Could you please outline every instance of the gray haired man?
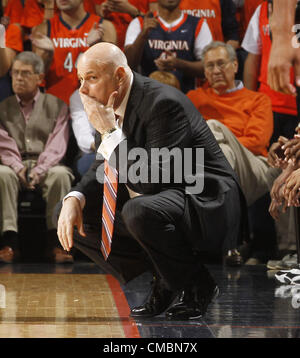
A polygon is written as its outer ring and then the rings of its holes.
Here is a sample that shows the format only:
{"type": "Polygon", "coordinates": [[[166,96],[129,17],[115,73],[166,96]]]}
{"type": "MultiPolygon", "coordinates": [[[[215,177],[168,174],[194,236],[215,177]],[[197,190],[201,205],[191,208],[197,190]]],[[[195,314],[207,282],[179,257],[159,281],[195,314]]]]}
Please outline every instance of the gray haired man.
{"type": "Polygon", "coordinates": [[[17,206],[18,194],[21,189],[30,190],[41,189],[42,195],[46,202],[46,220],[48,231],[48,247],[51,258],[57,263],[61,262],[72,261],[72,257],[58,248],[58,242],[55,229],[52,223],[52,213],[56,204],[69,191],[73,179],[73,175],[69,168],[59,164],[66,151],[69,135],[69,115],[67,106],[63,101],[49,94],[42,94],[39,89],[44,77],[44,65],[42,59],[32,52],[25,51],[17,55],[13,62],[11,72],[14,95],[0,102],[0,226],[2,237],[0,252],[0,262],[10,263],[15,261],[19,256],[18,243],[17,206]]]}

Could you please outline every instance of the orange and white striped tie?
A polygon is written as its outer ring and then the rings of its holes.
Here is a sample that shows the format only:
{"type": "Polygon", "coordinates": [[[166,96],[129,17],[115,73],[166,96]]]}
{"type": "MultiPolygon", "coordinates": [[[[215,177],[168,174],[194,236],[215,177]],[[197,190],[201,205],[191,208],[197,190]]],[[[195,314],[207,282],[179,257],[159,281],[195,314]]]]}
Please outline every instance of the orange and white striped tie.
{"type": "Polygon", "coordinates": [[[111,250],[111,246],[114,226],[115,213],[116,209],[117,189],[118,185],[118,171],[114,168],[110,166],[106,160],[104,160],[104,183],[103,196],[102,219],[102,232],[101,251],[106,261],[111,250]]]}

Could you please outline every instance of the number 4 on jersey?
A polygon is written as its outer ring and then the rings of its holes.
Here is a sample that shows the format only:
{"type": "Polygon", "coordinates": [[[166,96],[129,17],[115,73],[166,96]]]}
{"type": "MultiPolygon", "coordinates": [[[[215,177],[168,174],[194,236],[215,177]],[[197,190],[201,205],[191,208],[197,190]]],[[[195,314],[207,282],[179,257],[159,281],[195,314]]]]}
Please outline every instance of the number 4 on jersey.
{"type": "Polygon", "coordinates": [[[82,54],[81,52],[77,57],[76,62],[75,60],[75,64],[74,65],[73,63],[73,59],[71,51],[70,53],[69,51],[65,59],[63,68],[67,70],[70,72],[74,71],[73,70],[73,66],[75,65],[75,68],[77,68],[77,64],[79,59],[82,54]]]}

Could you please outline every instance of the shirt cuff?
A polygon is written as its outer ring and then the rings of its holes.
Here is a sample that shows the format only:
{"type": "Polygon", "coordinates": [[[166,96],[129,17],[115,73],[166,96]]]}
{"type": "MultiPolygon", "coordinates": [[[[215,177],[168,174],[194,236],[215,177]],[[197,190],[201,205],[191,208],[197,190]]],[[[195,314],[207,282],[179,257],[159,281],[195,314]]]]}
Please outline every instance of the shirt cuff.
{"type": "Polygon", "coordinates": [[[82,211],[84,207],[86,202],[84,194],[80,192],[76,191],[72,191],[63,198],[63,202],[69,197],[74,197],[78,199],[80,203],[80,204],[82,211]]]}
{"type": "Polygon", "coordinates": [[[103,140],[97,151],[99,153],[100,153],[108,162],[111,155],[117,146],[126,138],[124,134],[120,128],[118,128],[114,131],[103,140]]]}
{"type": "Polygon", "coordinates": [[[24,168],[24,166],[21,161],[21,163],[16,162],[18,163],[16,163],[11,165],[11,167],[14,171],[16,174],[22,169],[24,168]]]}

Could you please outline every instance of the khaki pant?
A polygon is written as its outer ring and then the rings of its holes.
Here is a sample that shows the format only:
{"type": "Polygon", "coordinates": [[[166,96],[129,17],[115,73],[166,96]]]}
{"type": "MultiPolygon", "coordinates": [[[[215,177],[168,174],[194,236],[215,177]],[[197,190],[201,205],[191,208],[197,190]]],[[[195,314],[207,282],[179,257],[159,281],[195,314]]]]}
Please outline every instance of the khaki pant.
{"type": "MultiPolygon", "coordinates": [[[[19,180],[14,171],[9,167],[4,165],[0,165],[0,212],[1,226],[0,228],[2,233],[9,230],[18,232],[18,227],[17,222],[18,218],[17,211],[18,193],[21,188],[19,180]]],[[[42,190],[42,194],[43,198],[46,202],[46,222],[48,230],[56,228],[55,227],[52,222],[52,217],[55,206],[70,190],[71,184],[74,179],[71,169],[61,165],[57,165],[49,169],[47,173],[39,185],[42,190]]],[[[35,165],[36,161],[30,161],[28,160],[22,163],[27,167],[35,165]]]]}
{"type": "Polygon", "coordinates": [[[242,190],[245,196],[248,206],[252,204],[263,195],[270,191],[273,179],[272,173],[274,169],[269,166],[265,157],[255,155],[240,143],[232,132],[224,125],[220,122],[212,119],[207,121],[208,125],[215,137],[226,158],[238,176],[242,190]]]}
{"type": "MultiPolygon", "coordinates": [[[[280,175],[281,171],[280,169],[272,168],[267,164],[267,159],[262,156],[256,156],[241,144],[240,143],[235,136],[227,127],[217,120],[208,120],[207,123],[221,148],[225,156],[236,173],[238,175],[242,189],[246,198],[248,206],[252,204],[263,195],[271,190],[274,180],[280,175]]],[[[286,213],[281,213],[278,220],[275,223],[277,234],[277,238],[279,249],[283,249],[295,247],[295,229],[293,213],[293,208],[288,208],[286,213]]]]}

